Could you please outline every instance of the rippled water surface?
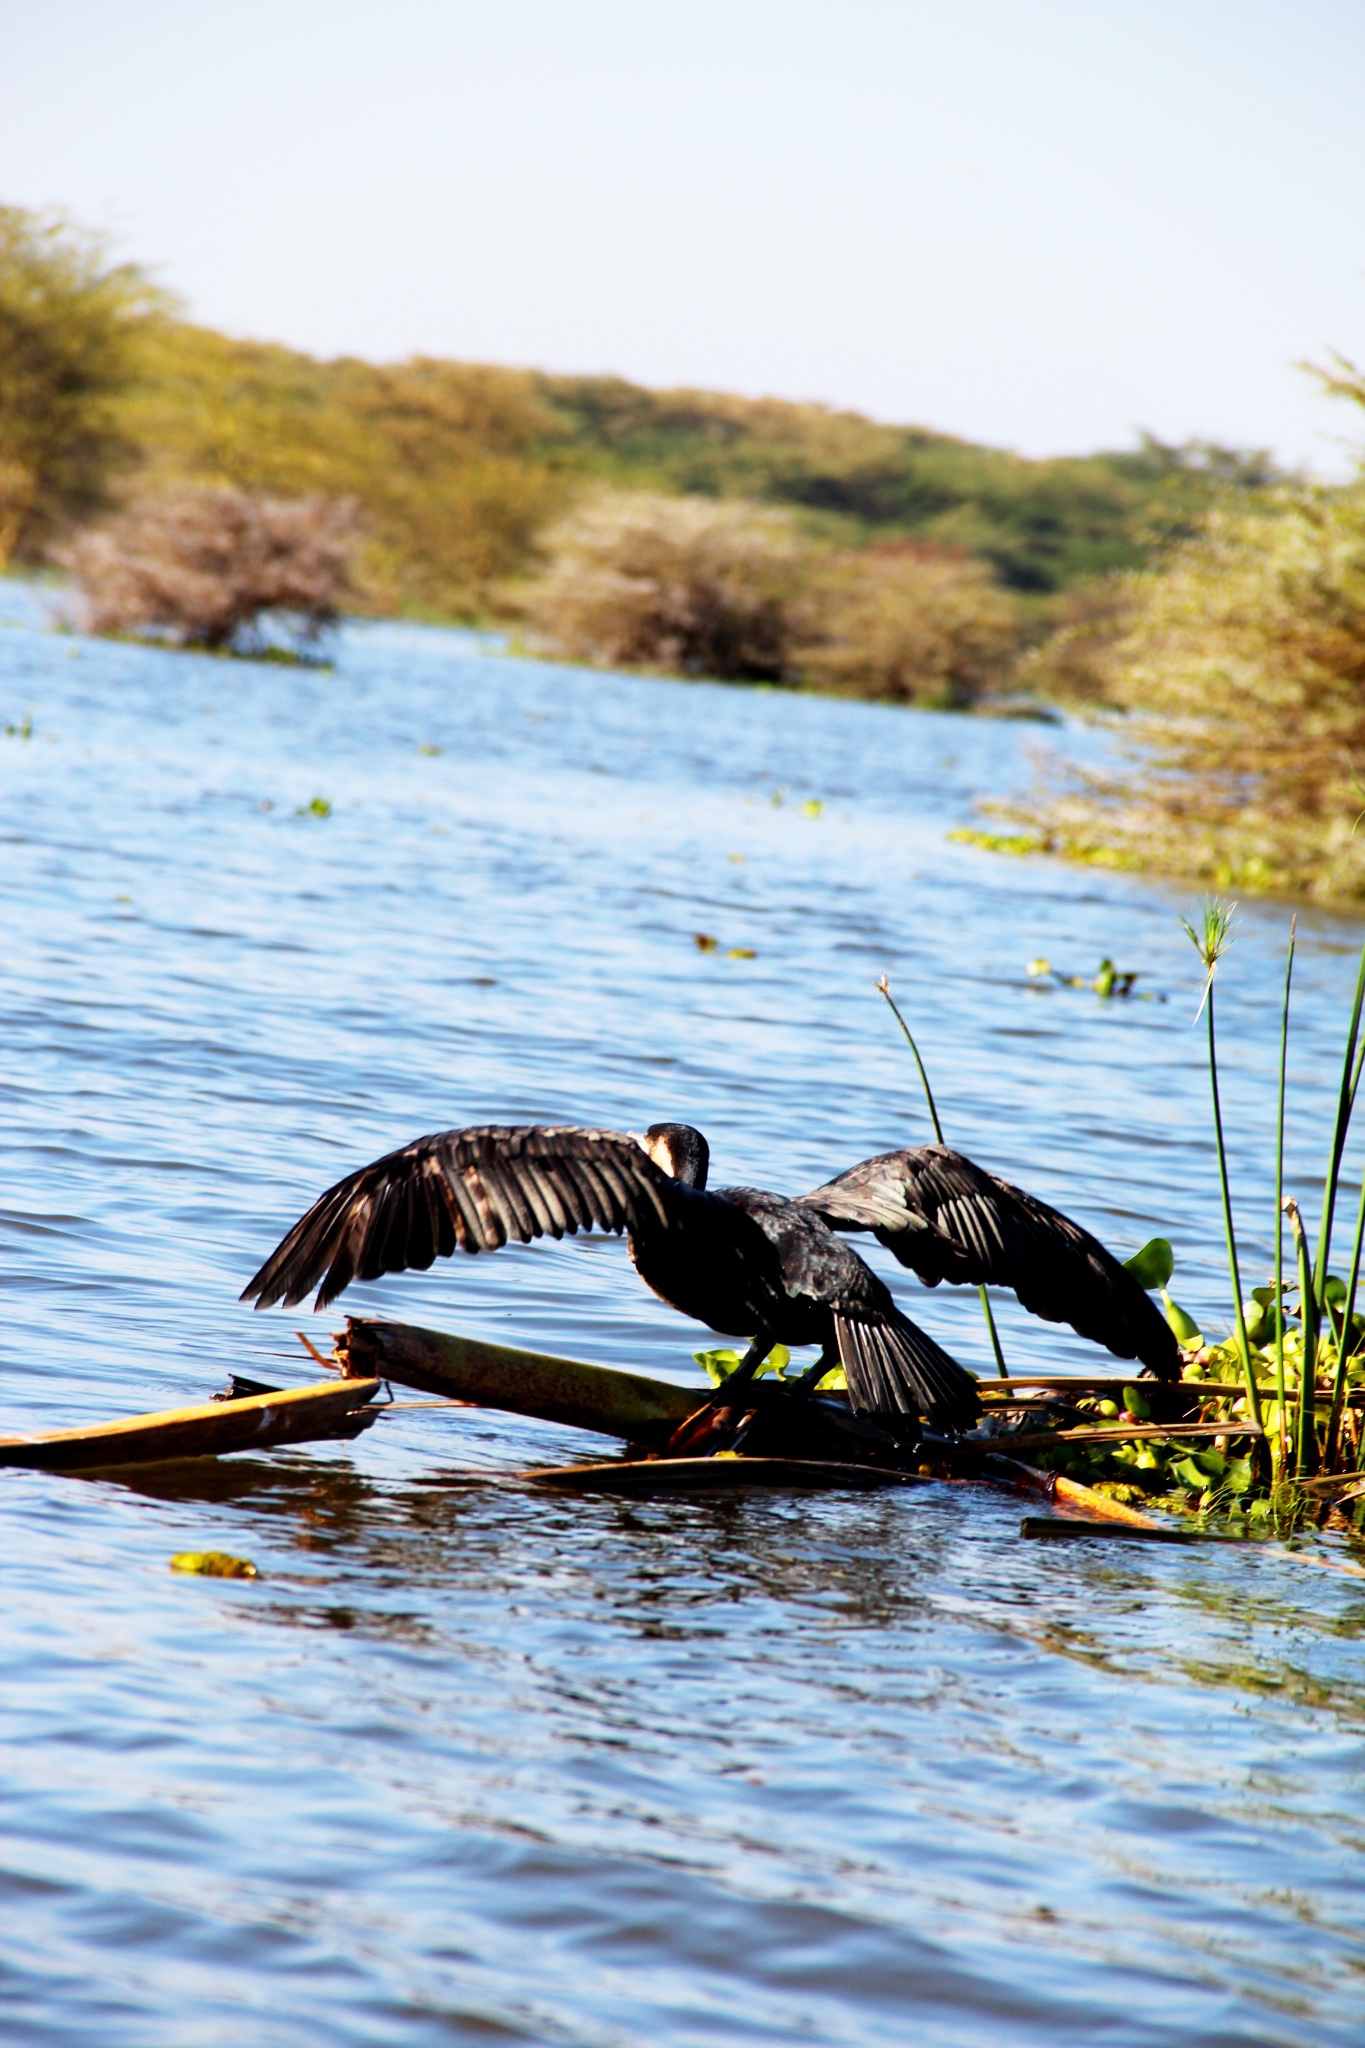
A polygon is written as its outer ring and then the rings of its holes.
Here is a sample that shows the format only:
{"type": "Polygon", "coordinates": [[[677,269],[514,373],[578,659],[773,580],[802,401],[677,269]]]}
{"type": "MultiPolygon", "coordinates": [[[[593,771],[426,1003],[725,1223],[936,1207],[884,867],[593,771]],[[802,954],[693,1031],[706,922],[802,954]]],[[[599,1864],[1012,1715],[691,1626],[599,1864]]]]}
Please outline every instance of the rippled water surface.
{"type": "MultiPolygon", "coordinates": [[[[1343,2044],[1361,2039],[1365,1585],[1271,1549],[1145,1550],[1021,1543],[1018,1499],[944,1485],[904,1495],[642,1504],[536,1500],[455,1477],[591,1453],[595,1439],[489,1413],[397,1411],[361,1440],[110,1483],[0,1472],[1,2034],[7,2043],[158,2048],[544,2043],[1343,2044]],[[216,1547],[255,1559],[259,1583],[173,1578],[172,1553],[216,1547]]],[[[0,1429],[56,1427],[205,1396],[233,1369],[281,1382],[313,1378],[288,1316],[252,1317],[234,1297],[281,1229],[339,1172],[418,1132],[477,1120],[696,1121],[710,1133],[718,1178],[797,1190],[873,1151],[927,1135],[906,1055],[871,984],[886,969],[921,1030],[950,1140],[1077,1214],[1124,1255],[1159,1228],[1177,1244],[1179,1296],[1208,1317],[1225,1294],[1192,968],[1175,887],[994,857],[945,840],[978,795],[1026,782],[1035,728],[526,665],[460,635],[380,625],[347,631],[335,674],[226,663],[54,635],[27,590],[0,586],[4,1370],[0,1429]],[[1028,981],[1032,955],[1090,974],[1106,952],[1172,1000],[1119,1005],[1028,981]]],[[[642,1291],[615,1241],[527,1247],[355,1292],[355,1307],[687,1378],[698,1334],[642,1291]]],[[[1265,1264],[1281,909],[1250,906],[1220,993],[1247,1261],[1265,1264]]],[[[1289,1180],[1311,1195],[1359,932],[1310,913],[1303,931],[1289,1180]]],[[[975,1301],[896,1276],[911,1308],[970,1365],[988,1364],[975,1301]]],[[[1084,1346],[1006,1309],[1003,1337],[1016,1362],[1080,1363],[1084,1346]]]]}

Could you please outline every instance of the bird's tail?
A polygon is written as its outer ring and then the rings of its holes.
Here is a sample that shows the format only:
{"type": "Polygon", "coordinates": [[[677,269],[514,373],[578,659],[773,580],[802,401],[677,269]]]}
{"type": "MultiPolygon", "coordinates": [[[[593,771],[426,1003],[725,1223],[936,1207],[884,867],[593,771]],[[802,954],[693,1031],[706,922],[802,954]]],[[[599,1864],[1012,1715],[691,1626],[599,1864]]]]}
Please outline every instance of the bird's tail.
{"type": "Polygon", "coordinates": [[[898,1313],[882,1321],[851,1321],[835,1314],[835,1331],[853,1410],[889,1419],[921,1417],[937,1430],[955,1432],[970,1428],[982,1411],[975,1380],[926,1333],[898,1313]]]}

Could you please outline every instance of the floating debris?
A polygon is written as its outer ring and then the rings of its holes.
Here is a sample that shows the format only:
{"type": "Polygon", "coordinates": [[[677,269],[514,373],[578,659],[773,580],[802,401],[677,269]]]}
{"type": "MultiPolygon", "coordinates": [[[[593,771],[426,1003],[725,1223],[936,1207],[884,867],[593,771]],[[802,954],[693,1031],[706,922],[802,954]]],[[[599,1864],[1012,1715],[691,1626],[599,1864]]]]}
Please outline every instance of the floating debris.
{"type": "Polygon", "coordinates": [[[1105,956],[1093,978],[1067,973],[1054,967],[1046,958],[1041,957],[1028,961],[1027,972],[1032,979],[1049,978],[1061,986],[1089,990],[1104,1000],[1135,997],[1140,1000],[1166,1001],[1168,997],[1157,991],[1135,991],[1135,985],[1140,976],[1140,970],[1119,970],[1111,958],[1105,956]]]}
{"type": "Polygon", "coordinates": [[[261,1575],[253,1561],[222,1551],[177,1553],[170,1561],[170,1569],[176,1572],[221,1578],[258,1579],[261,1575]]]}

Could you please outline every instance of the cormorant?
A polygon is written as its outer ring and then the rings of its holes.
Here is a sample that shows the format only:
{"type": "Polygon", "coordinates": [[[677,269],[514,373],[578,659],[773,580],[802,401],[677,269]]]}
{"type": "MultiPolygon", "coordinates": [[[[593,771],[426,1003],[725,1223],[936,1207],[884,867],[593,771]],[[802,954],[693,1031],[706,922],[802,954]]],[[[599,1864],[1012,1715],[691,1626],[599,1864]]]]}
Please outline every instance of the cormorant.
{"type": "Polygon", "coordinates": [[[752,1338],[747,1354],[722,1390],[727,1398],[751,1380],[775,1344],[821,1346],[820,1358],[804,1379],[809,1388],[842,1363],[853,1409],[888,1423],[895,1435],[912,1438],[920,1418],[948,1432],[969,1428],[981,1410],[974,1380],[936,1342],[901,1313],[884,1283],[812,1208],[765,1191],[739,1187],[707,1192],[709,1149],[702,1134],[686,1125],[654,1124],[643,1136],[574,1127],[478,1127],[423,1137],[339,1181],[295,1225],[242,1292],[262,1310],[280,1301],[292,1307],[317,1284],[316,1309],[334,1300],[353,1279],[430,1266],[436,1256],[497,1249],[511,1238],[560,1237],[591,1229],[627,1233],[631,1260],[648,1286],[671,1305],[722,1334],[752,1338]]]}
{"type": "Polygon", "coordinates": [[[698,1418],[750,1382],[775,1343],[822,1347],[803,1382],[809,1389],[842,1364],[852,1407],[910,1436],[919,1417],[945,1431],[968,1428],[980,1409],[975,1380],[899,1310],[884,1283],[836,1233],[870,1230],[929,1285],[944,1281],[1009,1285],[1027,1309],[1142,1363],[1161,1380],[1179,1379],[1180,1355],[1173,1335],[1148,1294],[1096,1239],[1066,1217],[942,1145],[879,1154],[796,1200],[742,1186],[707,1192],[709,1149],[700,1131],[664,1122],[642,1136],[574,1127],[485,1126],[424,1137],[347,1177],[326,1192],[284,1238],[242,1293],[259,1308],[296,1304],[316,1284],[319,1309],[355,1280],[430,1265],[436,1256],[591,1229],[627,1233],[631,1259],[648,1286],[674,1308],[722,1333],[753,1338],[746,1356],[698,1418]]]}

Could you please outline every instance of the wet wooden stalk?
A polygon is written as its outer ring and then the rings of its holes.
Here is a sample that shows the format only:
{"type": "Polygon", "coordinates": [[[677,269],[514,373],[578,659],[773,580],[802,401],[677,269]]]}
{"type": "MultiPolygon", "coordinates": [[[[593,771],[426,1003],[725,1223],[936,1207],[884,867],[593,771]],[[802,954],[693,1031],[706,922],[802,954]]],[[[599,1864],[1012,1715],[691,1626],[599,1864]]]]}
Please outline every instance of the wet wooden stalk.
{"type": "Polygon", "coordinates": [[[372,1405],[380,1389],[377,1378],[358,1378],[199,1404],[34,1436],[0,1438],[0,1465],[72,1473],[111,1470],[121,1467],[356,1436],[383,1412],[372,1405]]]}

